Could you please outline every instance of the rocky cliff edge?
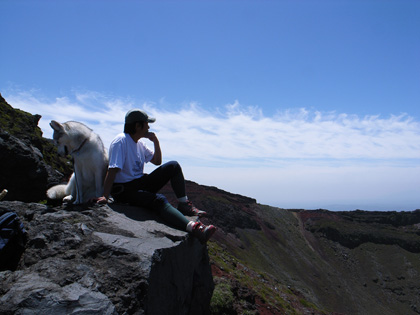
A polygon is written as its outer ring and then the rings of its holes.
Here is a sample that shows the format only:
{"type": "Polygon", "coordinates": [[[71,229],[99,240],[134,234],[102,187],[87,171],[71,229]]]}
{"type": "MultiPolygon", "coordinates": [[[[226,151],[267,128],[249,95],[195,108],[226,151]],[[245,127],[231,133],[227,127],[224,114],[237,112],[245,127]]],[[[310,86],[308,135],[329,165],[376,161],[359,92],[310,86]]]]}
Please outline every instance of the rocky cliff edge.
{"type": "Polygon", "coordinates": [[[146,210],[122,205],[111,205],[86,207],[74,206],[51,207],[35,203],[24,203],[17,201],[2,201],[0,205],[0,211],[13,210],[19,215],[28,232],[28,241],[24,252],[16,269],[0,272],[0,314],[24,313],[29,314],[180,314],[209,314],[209,306],[213,288],[213,283],[206,246],[184,232],[169,227],[161,222],[159,218],[146,210]]]}

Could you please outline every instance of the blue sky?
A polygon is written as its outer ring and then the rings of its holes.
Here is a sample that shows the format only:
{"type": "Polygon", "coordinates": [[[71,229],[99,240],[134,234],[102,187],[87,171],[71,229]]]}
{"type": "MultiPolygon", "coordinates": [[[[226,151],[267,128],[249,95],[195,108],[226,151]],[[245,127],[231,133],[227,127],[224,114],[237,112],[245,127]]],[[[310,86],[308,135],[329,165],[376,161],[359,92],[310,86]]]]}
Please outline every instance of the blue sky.
{"type": "Polygon", "coordinates": [[[260,203],[287,208],[325,208],[335,210],[365,209],[370,210],[412,210],[420,207],[420,7],[419,1],[170,1],[31,1],[1,0],[0,5],[1,70],[0,92],[13,107],[43,115],[40,124],[46,137],[51,137],[50,119],[83,121],[100,135],[106,145],[121,131],[125,112],[134,107],[146,109],[158,119],[153,126],[162,144],[165,161],[176,159],[182,164],[187,179],[256,198],[260,203]]]}

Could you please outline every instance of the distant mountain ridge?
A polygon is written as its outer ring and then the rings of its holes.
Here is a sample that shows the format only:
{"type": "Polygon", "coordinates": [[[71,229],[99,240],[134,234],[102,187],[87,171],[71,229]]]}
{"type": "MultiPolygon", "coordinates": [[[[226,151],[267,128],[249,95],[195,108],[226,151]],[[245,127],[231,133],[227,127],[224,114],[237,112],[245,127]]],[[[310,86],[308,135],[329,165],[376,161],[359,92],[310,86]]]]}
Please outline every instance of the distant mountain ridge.
{"type": "MultiPolygon", "coordinates": [[[[208,245],[211,266],[215,287],[211,304],[212,314],[420,314],[420,210],[408,212],[374,212],[360,211],[336,212],[325,210],[289,210],[258,204],[255,199],[187,181],[187,193],[194,204],[208,212],[208,217],[201,220],[218,226],[218,230],[208,245]]],[[[1,131],[18,136],[25,141],[38,143],[47,165],[56,157],[50,140],[44,139],[36,130],[37,120],[27,113],[12,116],[11,106],[0,96],[1,131]],[[31,128],[23,128],[24,124],[14,132],[9,121],[13,116],[15,126],[20,115],[27,116],[31,128]]],[[[68,161],[54,160],[53,167],[62,170],[69,167],[68,161]]],[[[161,191],[176,205],[176,199],[168,186],[161,191]]],[[[44,200],[46,196],[40,196],[38,201],[44,200]]]]}

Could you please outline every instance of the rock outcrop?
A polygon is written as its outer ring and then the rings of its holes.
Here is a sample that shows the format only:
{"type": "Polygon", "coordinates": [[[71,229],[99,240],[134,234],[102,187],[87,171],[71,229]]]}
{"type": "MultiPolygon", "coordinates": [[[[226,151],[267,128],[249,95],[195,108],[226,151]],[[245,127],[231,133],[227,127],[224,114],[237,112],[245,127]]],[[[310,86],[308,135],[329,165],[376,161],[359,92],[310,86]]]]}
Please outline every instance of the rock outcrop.
{"type": "Polygon", "coordinates": [[[49,173],[48,172],[48,167],[43,160],[40,150],[33,146],[27,144],[21,140],[6,132],[0,130],[0,163],[1,167],[0,180],[0,188],[6,188],[10,191],[6,199],[13,200],[19,200],[27,202],[36,201],[45,199],[45,193],[48,182],[49,173]]]}
{"type": "Polygon", "coordinates": [[[28,202],[37,202],[46,198],[45,192],[48,187],[65,181],[71,173],[71,164],[69,160],[58,156],[56,149],[53,145],[52,140],[43,138],[41,129],[37,125],[41,116],[28,113],[14,108],[8,104],[0,93],[0,163],[1,167],[0,178],[0,189],[8,189],[9,192],[5,199],[8,200],[18,200],[28,202]]]}
{"type": "Polygon", "coordinates": [[[24,252],[16,269],[0,272],[0,314],[25,313],[52,314],[208,314],[213,284],[206,246],[186,233],[167,226],[151,212],[133,207],[118,205],[84,207],[80,206],[68,206],[54,207],[33,203],[2,201],[0,205],[0,211],[13,210],[19,215],[28,232],[28,241],[24,252]]]}

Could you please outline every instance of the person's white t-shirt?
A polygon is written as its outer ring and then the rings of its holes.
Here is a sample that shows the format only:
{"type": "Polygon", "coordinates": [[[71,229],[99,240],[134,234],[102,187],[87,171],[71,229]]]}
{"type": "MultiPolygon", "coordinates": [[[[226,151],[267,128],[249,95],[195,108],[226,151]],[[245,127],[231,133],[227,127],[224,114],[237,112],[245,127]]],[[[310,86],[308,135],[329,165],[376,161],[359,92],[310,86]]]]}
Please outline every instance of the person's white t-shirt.
{"type": "Polygon", "coordinates": [[[122,133],[122,134],[117,135],[111,143],[109,153],[109,168],[116,168],[120,169],[115,178],[115,183],[126,183],[142,176],[144,169],[144,164],[148,162],[153,158],[154,152],[145,145],[141,139],[136,144],[129,134],[122,133]]]}

